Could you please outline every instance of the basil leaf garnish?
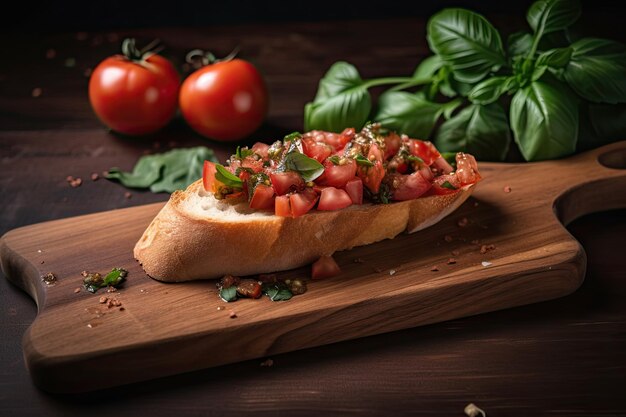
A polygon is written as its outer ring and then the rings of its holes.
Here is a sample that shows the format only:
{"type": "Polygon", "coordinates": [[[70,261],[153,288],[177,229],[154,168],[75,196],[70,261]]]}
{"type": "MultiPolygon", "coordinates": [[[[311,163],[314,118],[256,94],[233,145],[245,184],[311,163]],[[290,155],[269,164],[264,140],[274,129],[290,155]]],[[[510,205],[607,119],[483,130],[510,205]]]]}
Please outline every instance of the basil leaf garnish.
{"type": "Polygon", "coordinates": [[[374,163],[361,154],[357,154],[355,158],[354,158],[357,164],[360,165],[370,167],[374,166],[374,163]]]}
{"type": "Polygon", "coordinates": [[[221,164],[215,164],[216,170],[215,176],[216,180],[220,182],[229,187],[236,188],[243,188],[243,183],[241,179],[232,173],[227,170],[221,164]]]}
{"type": "Polygon", "coordinates": [[[299,173],[306,182],[312,181],[319,177],[324,171],[323,165],[316,160],[305,155],[299,152],[294,151],[294,152],[287,153],[283,162],[285,170],[295,171],[299,173]]]}
{"type": "Polygon", "coordinates": [[[448,181],[446,181],[441,184],[441,187],[446,188],[452,190],[457,190],[457,188],[448,181]]]}

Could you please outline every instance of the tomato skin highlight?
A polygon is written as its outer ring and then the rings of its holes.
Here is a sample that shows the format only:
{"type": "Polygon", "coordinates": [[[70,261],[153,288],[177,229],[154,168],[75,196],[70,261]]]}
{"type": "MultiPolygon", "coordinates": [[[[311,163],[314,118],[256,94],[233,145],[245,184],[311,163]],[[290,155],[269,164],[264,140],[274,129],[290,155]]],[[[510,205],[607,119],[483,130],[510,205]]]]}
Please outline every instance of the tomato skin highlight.
{"type": "Polygon", "coordinates": [[[312,265],[311,279],[321,279],[333,277],[341,273],[341,269],[332,257],[333,256],[325,256],[320,257],[317,261],[315,261],[312,265]]]}
{"type": "Polygon", "coordinates": [[[322,190],[318,206],[318,210],[325,210],[329,211],[342,209],[352,205],[352,200],[346,191],[341,189],[338,189],[334,187],[327,187],[322,190]]]}
{"type": "Polygon", "coordinates": [[[203,167],[203,182],[204,190],[208,192],[214,192],[214,185],[216,180],[215,175],[217,171],[214,162],[206,161],[205,159],[203,167]]]}
{"type": "Polygon", "coordinates": [[[249,204],[250,207],[256,209],[265,209],[269,210],[274,208],[274,191],[272,187],[264,184],[258,184],[255,189],[252,197],[249,204]]]}
{"type": "Polygon", "coordinates": [[[401,201],[415,199],[426,193],[431,188],[432,184],[423,177],[419,172],[417,172],[407,175],[393,174],[389,176],[393,191],[392,192],[392,200],[401,201]]]}
{"type": "Polygon", "coordinates": [[[121,55],[112,56],[104,60],[94,69],[89,82],[89,100],[94,111],[102,123],[117,132],[128,135],[141,135],[153,133],[167,125],[176,113],[180,83],[180,77],[171,62],[157,54],[149,57],[142,63],[134,62],[121,55]]]}
{"type": "Polygon", "coordinates": [[[300,192],[292,194],[289,196],[292,217],[298,217],[303,215],[310,211],[314,207],[317,202],[319,197],[315,191],[311,188],[307,188],[300,192]]]}
{"type": "Polygon", "coordinates": [[[357,165],[355,161],[349,158],[346,163],[342,165],[336,165],[327,159],[323,164],[325,169],[323,175],[318,178],[318,183],[321,185],[325,185],[343,189],[347,182],[355,177],[357,170],[357,165]]]}
{"type": "Polygon", "coordinates": [[[233,141],[241,139],[254,132],[262,123],[267,113],[269,100],[267,88],[259,71],[250,63],[241,59],[234,59],[208,65],[199,69],[186,78],[180,89],[180,107],[182,115],[190,126],[198,133],[206,137],[221,141],[233,141]]]}

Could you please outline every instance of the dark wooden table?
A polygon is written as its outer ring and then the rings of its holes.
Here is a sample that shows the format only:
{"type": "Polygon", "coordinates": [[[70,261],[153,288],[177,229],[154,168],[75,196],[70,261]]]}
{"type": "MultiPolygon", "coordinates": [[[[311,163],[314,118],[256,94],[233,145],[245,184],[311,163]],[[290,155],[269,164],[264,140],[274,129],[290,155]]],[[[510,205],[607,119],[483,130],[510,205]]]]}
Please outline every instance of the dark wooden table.
{"type": "MultiPolygon", "coordinates": [[[[464,406],[473,401],[493,416],[518,415],[590,416],[626,415],[626,276],[623,252],[626,245],[626,210],[589,215],[571,224],[568,229],[581,241],[588,254],[588,272],[584,285],[573,295],[549,302],[277,356],[272,367],[260,367],[260,361],[246,362],[78,396],[58,396],[39,391],[32,383],[22,360],[21,337],[36,315],[36,306],[26,294],[0,277],[0,416],[49,415],[321,415],[401,415],[405,414],[462,416],[464,406]]],[[[160,133],[144,139],[120,138],[106,131],[91,112],[86,93],[89,70],[105,57],[117,51],[121,38],[131,34],[142,39],[161,38],[169,47],[168,54],[179,60],[189,48],[204,47],[224,55],[239,44],[242,56],[256,63],[266,76],[272,100],[268,122],[250,140],[275,138],[302,127],[302,105],[313,97],[319,79],[332,62],[342,58],[357,65],[364,77],[410,74],[417,62],[428,53],[423,19],[321,23],[293,23],[199,28],[37,35],[1,35],[0,42],[4,57],[0,63],[0,233],[31,223],[165,200],[169,196],[134,191],[129,199],[123,186],[105,180],[91,181],[90,174],[118,166],[129,169],[140,155],[179,146],[206,144],[223,156],[234,147],[204,141],[178,120],[160,133]],[[71,188],[65,180],[69,174],[83,179],[82,187],[71,188]],[[33,98],[35,88],[42,94],[33,98]]],[[[584,22],[592,34],[625,41],[621,16],[586,13],[584,22]]],[[[506,33],[525,26],[520,17],[492,16],[506,33]]]]}

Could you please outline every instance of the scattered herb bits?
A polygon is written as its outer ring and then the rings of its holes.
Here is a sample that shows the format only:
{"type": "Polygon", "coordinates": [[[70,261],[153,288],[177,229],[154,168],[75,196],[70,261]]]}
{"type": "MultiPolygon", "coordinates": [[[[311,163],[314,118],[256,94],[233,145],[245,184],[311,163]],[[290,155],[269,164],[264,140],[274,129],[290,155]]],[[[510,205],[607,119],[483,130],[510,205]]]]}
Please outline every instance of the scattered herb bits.
{"type": "Polygon", "coordinates": [[[128,271],[122,268],[113,268],[110,272],[103,277],[99,272],[92,273],[87,271],[82,272],[83,278],[83,285],[85,289],[92,293],[96,293],[100,288],[113,287],[118,287],[125,279],[128,273],[128,271]]]}

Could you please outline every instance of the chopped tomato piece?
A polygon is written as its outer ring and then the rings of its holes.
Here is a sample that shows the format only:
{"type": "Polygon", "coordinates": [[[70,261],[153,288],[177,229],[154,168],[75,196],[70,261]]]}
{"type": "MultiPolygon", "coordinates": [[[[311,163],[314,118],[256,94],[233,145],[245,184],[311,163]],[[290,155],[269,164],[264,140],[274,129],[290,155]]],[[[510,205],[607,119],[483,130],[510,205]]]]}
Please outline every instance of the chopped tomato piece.
{"type": "Polygon", "coordinates": [[[435,167],[439,172],[444,174],[448,174],[455,170],[453,168],[443,157],[438,157],[433,163],[433,167],[435,167]]]}
{"type": "Polygon", "coordinates": [[[303,153],[306,155],[316,160],[321,163],[332,153],[332,148],[328,145],[324,143],[317,142],[312,138],[302,139],[303,153]]]}
{"type": "Polygon", "coordinates": [[[434,161],[438,159],[441,155],[430,141],[425,141],[414,139],[409,139],[409,148],[412,155],[421,158],[427,166],[430,166],[434,161]]]}
{"type": "Polygon", "coordinates": [[[303,139],[312,138],[315,142],[322,143],[329,145],[336,151],[343,149],[347,143],[353,139],[355,135],[355,128],[346,128],[342,133],[338,134],[337,133],[314,130],[315,131],[308,132],[303,135],[303,139]]]}
{"type": "Polygon", "coordinates": [[[367,158],[375,165],[370,167],[366,166],[359,166],[358,173],[359,177],[362,179],[363,183],[369,190],[375,194],[379,192],[381,182],[385,175],[385,169],[382,162],[382,153],[376,144],[371,144],[367,158]]]}
{"type": "Polygon", "coordinates": [[[457,192],[462,185],[456,174],[452,173],[452,174],[443,175],[436,177],[433,181],[432,193],[436,195],[440,195],[451,194],[457,192]]]}
{"type": "Polygon", "coordinates": [[[352,205],[352,199],[345,190],[334,188],[336,187],[327,187],[322,190],[318,206],[318,210],[337,210],[345,208],[352,205]]]}
{"type": "Polygon", "coordinates": [[[254,193],[250,201],[249,206],[255,209],[270,209],[274,208],[274,191],[272,187],[264,184],[258,184],[254,190],[254,193]]]}
{"type": "Polygon", "coordinates": [[[316,261],[312,264],[312,270],[311,279],[318,279],[329,278],[337,275],[341,273],[340,267],[338,265],[332,257],[333,256],[322,256],[316,261]]]}
{"type": "Polygon", "coordinates": [[[292,191],[296,191],[304,186],[304,181],[298,173],[293,171],[287,171],[285,172],[278,172],[270,173],[270,179],[275,192],[279,195],[284,195],[292,191]]]}
{"type": "Polygon", "coordinates": [[[392,199],[394,200],[401,201],[415,199],[426,193],[431,188],[432,184],[423,177],[419,172],[412,173],[414,174],[406,175],[394,174],[390,175],[390,183],[392,187],[392,199]]]}
{"type": "Polygon", "coordinates": [[[400,148],[402,141],[398,134],[394,132],[391,132],[384,138],[385,142],[385,152],[384,157],[386,161],[391,157],[397,154],[397,153],[400,148]]]}
{"type": "Polygon", "coordinates": [[[247,157],[241,161],[241,167],[251,169],[254,173],[258,173],[263,171],[264,168],[262,160],[258,160],[251,156],[247,157]]]}
{"type": "Polygon", "coordinates": [[[359,205],[363,203],[363,183],[361,179],[357,177],[347,182],[345,186],[345,190],[351,199],[353,204],[359,204],[359,205]]]}
{"type": "Polygon", "coordinates": [[[259,298],[262,294],[262,286],[257,281],[250,279],[241,280],[237,286],[236,290],[238,294],[244,297],[253,298],[259,298]]]}
{"type": "Polygon", "coordinates": [[[285,195],[275,197],[275,215],[285,217],[291,217],[291,212],[290,201],[289,196],[285,195]]]}
{"type": "Polygon", "coordinates": [[[204,190],[208,192],[214,192],[214,187],[216,170],[215,163],[205,160],[203,167],[203,182],[204,190]]]}
{"type": "Polygon", "coordinates": [[[481,177],[478,171],[477,163],[475,159],[472,155],[460,152],[456,154],[457,169],[456,173],[463,186],[464,185],[471,184],[480,181],[481,177]]]}
{"type": "Polygon", "coordinates": [[[344,164],[335,165],[334,163],[327,159],[324,163],[325,170],[322,176],[319,177],[316,182],[320,184],[339,188],[343,188],[347,182],[355,177],[357,169],[357,163],[352,159],[346,158],[344,164]]]}
{"type": "Polygon", "coordinates": [[[291,210],[292,217],[298,217],[305,214],[313,208],[317,202],[318,198],[319,198],[316,192],[311,188],[307,188],[302,191],[297,193],[291,194],[289,198],[290,202],[291,210]]]}
{"type": "Polygon", "coordinates": [[[260,142],[256,142],[251,148],[255,153],[259,155],[265,160],[268,156],[268,151],[270,147],[270,145],[260,142]]]}

